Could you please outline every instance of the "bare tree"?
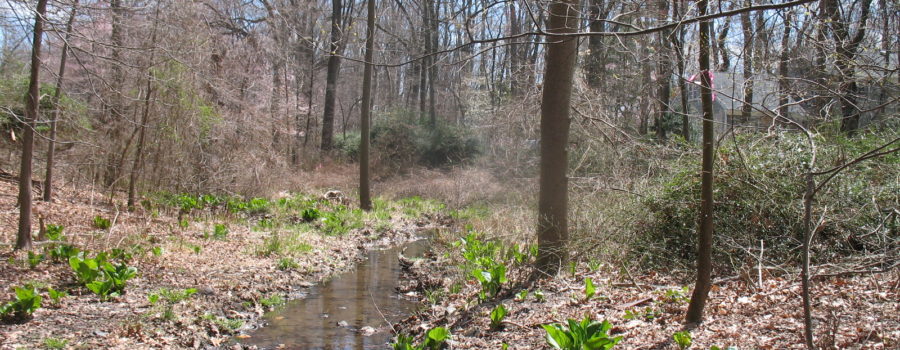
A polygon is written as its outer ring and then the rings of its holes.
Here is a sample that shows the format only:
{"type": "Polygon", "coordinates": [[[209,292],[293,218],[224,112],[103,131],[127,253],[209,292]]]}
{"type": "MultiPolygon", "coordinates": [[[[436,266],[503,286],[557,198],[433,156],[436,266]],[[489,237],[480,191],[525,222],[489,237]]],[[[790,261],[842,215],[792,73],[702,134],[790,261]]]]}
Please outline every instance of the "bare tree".
{"type": "Polygon", "coordinates": [[[57,123],[62,108],[60,102],[63,89],[64,78],[66,71],[66,65],[73,24],[76,17],[79,1],[74,0],[72,7],[66,26],[66,32],[60,56],[60,62],[57,79],[56,87],[53,98],[55,108],[50,120],[50,132],[48,144],[45,174],[43,186],[43,200],[48,202],[52,200],[54,158],[56,149],[57,123]]]}
{"type": "Polygon", "coordinates": [[[138,129],[138,140],[129,179],[128,195],[127,200],[127,207],[129,211],[135,210],[136,183],[138,179],[144,156],[144,148],[146,129],[148,123],[153,89],[152,82],[153,75],[152,68],[154,64],[155,54],[155,49],[157,38],[157,28],[159,20],[159,3],[157,3],[154,18],[154,22],[150,40],[150,54],[146,71],[144,103],[140,123],[137,127],[138,129]]]}
{"type": "Polygon", "coordinates": [[[30,249],[32,245],[31,229],[32,225],[32,173],[35,120],[38,118],[40,101],[39,80],[41,48],[44,29],[44,23],[47,4],[47,0],[39,0],[36,9],[34,16],[33,40],[31,56],[31,63],[28,93],[26,97],[26,106],[22,142],[22,150],[21,165],[19,175],[19,190],[18,203],[20,207],[19,221],[17,239],[15,249],[30,249]]]}
{"type": "MultiPolygon", "coordinates": [[[[685,320],[692,325],[702,322],[703,311],[711,284],[712,263],[711,258],[714,228],[713,179],[715,144],[712,99],[710,63],[710,34],[709,21],[700,21],[699,26],[699,61],[701,88],[701,100],[703,115],[702,159],[701,180],[701,205],[699,215],[699,237],[697,261],[697,277],[685,320]]],[[[698,4],[699,16],[707,15],[708,0],[701,0],[698,4]]]]}
{"type": "MultiPolygon", "coordinates": [[[[841,125],[841,130],[852,136],[860,126],[860,109],[858,105],[858,98],[859,88],[857,82],[855,65],[853,61],[859,51],[860,45],[865,37],[872,0],[859,0],[859,19],[855,33],[851,33],[850,27],[852,22],[851,15],[854,11],[841,9],[841,3],[836,0],[822,0],[821,5],[824,12],[827,27],[836,45],[835,49],[836,53],[835,65],[838,70],[839,94],[842,114],[841,125]],[[847,14],[843,18],[841,13],[847,14]]],[[[853,6],[858,2],[855,2],[849,6],[853,6]]]]}
{"type": "Polygon", "coordinates": [[[374,63],[375,12],[376,11],[375,0],[367,0],[367,29],[366,33],[365,66],[363,80],[363,85],[360,130],[361,135],[360,146],[360,182],[359,186],[360,206],[362,209],[367,211],[372,209],[370,190],[369,161],[370,135],[370,126],[372,103],[371,99],[372,93],[372,79],[374,63]]]}
{"type": "Polygon", "coordinates": [[[342,44],[343,39],[342,17],[342,13],[343,9],[342,0],[332,0],[331,34],[329,43],[328,62],[326,81],[325,98],[322,125],[321,148],[324,152],[330,150],[333,146],[335,103],[338,78],[340,72],[342,44]]]}
{"type": "MultiPolygon", "coordinates": [[[[567,255],[565,250],[568,239],[567,215],[568,197],[568,184],[567,173],[568,163],[567,150],[570,122],[569,117],[573,78],[577,59],[577,39],[573,36],[560,36],[548,39],[546,58],[545,80],[541,99],[540,146],[540,169],[538,209],[538,227],[537,231],[539,250],[536,266],[542,273],[553,274],[558,270],[567,255]]],[[[549,6],[549,19],[547,33],[566,34],[576,33],[578,26],[578,0],[555,0],[549,6]]]]}

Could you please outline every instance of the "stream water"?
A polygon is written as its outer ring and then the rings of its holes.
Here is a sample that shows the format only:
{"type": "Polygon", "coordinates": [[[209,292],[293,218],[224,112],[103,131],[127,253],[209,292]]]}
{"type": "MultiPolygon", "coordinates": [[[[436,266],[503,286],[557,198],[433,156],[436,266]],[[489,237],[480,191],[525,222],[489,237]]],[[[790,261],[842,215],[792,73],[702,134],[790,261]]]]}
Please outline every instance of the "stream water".
{"type": "Polygon", "coordinates": [[[255,345],[264,349],[278,348],[299,349],[385,349],[393,336],[387,326],[387,322],[396,322],[412,313],[418,303],[402,298],[396,291],[401,271],[397,256],[400,251],[407,257],[418,257],[425,252],[427,240],[421,240],[398,247],[369,251],[367,259],[358,264],[355,270],[337,276],[329,281],[311,288],[306,297],[289,303],[279,310],[266,316],[267,325],[249,334],[250,338],[239,340],[243,345],[255,345]],[[372,334],[366,327],[375,328],[376,332],[372,334]]]}

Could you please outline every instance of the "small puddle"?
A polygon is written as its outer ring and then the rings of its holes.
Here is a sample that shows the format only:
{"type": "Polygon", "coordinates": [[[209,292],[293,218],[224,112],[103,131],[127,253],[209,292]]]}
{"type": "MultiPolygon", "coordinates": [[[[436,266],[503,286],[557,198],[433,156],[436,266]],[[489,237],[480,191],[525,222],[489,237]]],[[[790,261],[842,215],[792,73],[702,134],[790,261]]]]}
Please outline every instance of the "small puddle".
{"type": "Polygon", "coordinates": [[[305,298],[290,302],[281,309],[266,316],[267,325],[252,332],[250,338],[238,340],[244,345],[255,345],[261,348],[322,349],[384,349],[393,336],[386,324],[386,320],[394,323],[414,312],[419,303],[405,299],[396,292],[401,272],[397,254],[401,251],[405,257],[420,257],[427,248],[427,240],[420,240],[398,247],[369,251],[366,259],[358,264],[355,270],[337,276],[329,281],[311,288],[305,298]],[[366,334],[364,327],[371,327],[378,331],[373,334],[366,334]]]}

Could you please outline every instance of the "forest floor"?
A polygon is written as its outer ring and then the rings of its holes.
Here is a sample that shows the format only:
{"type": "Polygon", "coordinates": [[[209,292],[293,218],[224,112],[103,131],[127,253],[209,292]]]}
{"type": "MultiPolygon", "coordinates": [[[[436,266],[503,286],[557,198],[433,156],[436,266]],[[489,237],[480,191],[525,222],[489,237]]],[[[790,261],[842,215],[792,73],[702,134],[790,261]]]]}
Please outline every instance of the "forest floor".
{"type": "MultiPolygon", "coordinates": [[[[13,300],[12,286],[32,285],[43,294],[43,306],[34,313],[32,319],[22,324],[0,324],[0,349],[74,348],[79,349],[113,348],[122,349],[167,348],[191,348],[226,345],[229,339],[255,327],[264,312],[303,295],[305,290],[326,278],[353,267],[370,248],[397,244],[416,238],[420,230],[447,224],[446,218],[433,214],[431,203],[412,201],[401,206],[389,201],[378,202],[384,207],[375,216],[348,209],[338,202],[348,199],[322,199],[324,191],[315,195],[285,195],[286,200],[271,201],[269,214],[250,214],[208,209],[192,211],[179,220],[177,211],[163,207],[131,213],[106,204],[102,194],[60,188],[53,203],[35,201],[35,215],[43,217],[44,224],[64,225],[62,243],[36,243],[35,253],[45,252],[45,259],[31,269],[26,252],[13,252],[8,245],[0,250],[2,302],[13,300]],[[128,281],[124,294],[104,302],[78,282],[65,258],[51,261],[50,250],[61,245],[70,245],[89,252],[112,252],[114,248],[129,255],[119,259],[138,270],[136,277],[128,281]],[[324,234],[321,228],[298,220],[304,205],[294,206],[289,203],[301,203],[318,207],[324,215],[332,210],[346,222],[353,221],[355,226],[339,227],[341,234],[324,234]],[[55,303],[48,296],[47,288],[68,292],[68,296],[55,303]],[[94,217],[109,219],[112,226],[102,229],[97,227],[94,217]],[[214,238],[217,224],[227,229],[214,238]]],[[[14,242],[18,213],[16,203],[17,185],[0,181],[0,242],[14,242]]]]}
{"type": "MultiPolygon", "coordinates": [[[[420,282],[410,284],[412,289],[426,285],[431,291],[422,294],[422,302],[429,306],[426,310],[405,320],[399,328],[413,334],[423,334],[426,330],[439,326],[449,328],[453,336],[450,343],[453,349],[503,349],[505,344],[511,349],[534,349],[549,348],[542,325],[557,323],[565,324],[567,319],[608,320],[613,325],[609,335],[623,337],[616,349],[680,349],[673,340],[673,333],[685,331],[684,316],[691,291],[679,280],[656,273],[633,275],[611,265],[593,263],[571,266],[557,276],[531,284],[524,283],[532,270],[528,266],[507,262],[509,283],[494,297],[480,302],[478,294],[483,289],[475,279],[459,271],[461,248],[448,245],[444,254],[439,252],[416,266],[409,274],[420,282]],[[507,311],[500,328],[491,328],[491,312],[501,303],[507,311]],[[587,297],[585,281],[589,278],[595,288],[594,295],[587,297]]],[[[713,345],[723,349],[803,349],[803,321],[799,279],[786,276],[776,277],[764,274],[761,286],[756,279],[726,278],[713,286],[705,312],[705,322],[690,331],[694,349],[710,349],[713,345]]],[[[813,317],[818,343],[823,349],[898,349],[900,341],[900,273],[892,272],[817,279],[812,292],[814,296],[813,317]]]]}
{"type": "MultiPolygon", "coordinates": [[[[368,214],[342,208],[341,199],[327,200],[317,188],[352,189],[352,178],[323,180],[304,191],[315,195],[284,194],[270,202],[268,213],[231,213],[220,210],[197,210],[180,221],[176,211],[159,206],[132,214],[105,204],[100,194],[62,188],[55,203],[36,202],[36,211],[46,223],[64,225],[66,243],[94,252],[125,248],[134,255],[128,264],[139,269],[137,277],[129,281],[125,294],[105,302],[77,283],[68,264],[44,261],[31,269],[26,253],[12,253],[8,246],[1,249],[0,286],[18,286],[27,284],[64,290],[70,294],[55,305],[47,297],[30,322],[18,325],[0,324],[0,349],[47,348],[65,341],[68,348],[179,348],[234,347],[230,340],[257,326],[263,313],[290,299],[301,297],[307,288],[356,264],[368,248],[407,242],[425,227],[455,225],[432,239],[432,252],[410,264],[402,293],[421,298],[423,310],[394,326],[400,332],[420,337],[428,329],[441,326],[451,329],[451,349],[547,349],[543,325],[586,317],[612,322],[611,335],[623,337],[616,349],[678,349],[672,334],[685,330],[683,319],[692,283],[682,274],[667,271],[641,271],[615,260],[580,256],[557,275],[528,284],[533,258],[532,210],[527,194],[534,185],[527,179],[502,182],[485,172],[471,169],[441,173],[424,170],[376,184],[375,190],[390,199],[429,195],[447,204],[451,211],[433,201],[418,199],[380,202],[381,210],[368,214]],[[311,205],[355,219],[355,227],[340,235],[322,233],[328,228],[295,223],[301,209],[311,205]],[[506,267],[506,279],[495,296],[478,297],[483,285],[472,276],[475,269],[485,265],[506,267]],[[496,329],[490,326],[490,312],[502,303],[508,313],[496,329]],[[111,219],[112,227],[98,230],[93,219],[98,216],[111,219]],[[218,224],[227,226],[227,237],[212,238],[218,224]],[[585,280],[590,279],[595,291],[588,297],[585,280]],[[193,287],[197,293],[180,299],[178,295],[193,287]],[[469,224],[479,235],[466,237],[470,231],[469,224]],[[153,295],[161,295],[156,303],[149,302],[153,295]]],[[[690,331],[694,349],[725,348],[752,349],[801,349],[803,325],[799,280],[795,271],[765,268],[762,275],[720,276],[710,295],[704,323],[690,331]]],[[[825,349],[898,349],[900,341],[900,272],[839,274],[848,266],[815,269],[813,317],[818,344],[825,349]]],[[[13,242],[17,217],[15,184],[0,182],[0,242],[13,242]]],[[[11,300],[11,288],[6,287],[1,300],[11,300]]],[[[53,245],[39,245],[36,252],[53,245]]]]}

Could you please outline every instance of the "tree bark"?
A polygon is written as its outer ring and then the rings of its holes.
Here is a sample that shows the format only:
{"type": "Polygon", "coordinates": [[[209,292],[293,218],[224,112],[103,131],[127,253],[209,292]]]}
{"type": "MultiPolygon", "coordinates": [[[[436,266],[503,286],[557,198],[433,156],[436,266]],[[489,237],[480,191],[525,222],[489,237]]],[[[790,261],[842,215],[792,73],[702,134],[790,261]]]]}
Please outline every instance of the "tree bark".
{"type": "Polygon", "coordinates": [[[50,132],[48,144],[45,174],[43,186],[43,200],[49,203],[52,199],[52,189],[54,161],[56,147],[57,123],[61,110],[60,101],[63,89],[64,77],[66,70],[66,64],[69,48],[69,43],[73,25],[77,12],[79,1],[75,0],[73,4],[71,12],[66,25],[66,32],[61,54],[56,87],[53,98],[55,109],[51,116],[50,125],[50,132]]]}
{"type": "MultiPolygon", "coordinates": [[[[750,13],[745,12],[740,15],[743,37],[743,70],[742,75],[744,80],[743,85],[743,100],[741,110],[741,118],[747,122],[751,121],[752,111],[752,106],[754,95],[753,77],[754,65],[754,29],[750,17],[750,13]]],[[[752,3],[748,0],[746,4],[750,5],[752,3]]]]}
{"type": "MultiPolygon", "coordinates": [[[[604,36],[590,36],[588,39],[588,49],[587,62],[585,62],[585,71],[588,84],[591,88],[598,89],[602,87],[604,72],[604,51],[603,47],[604,43],[604,36]]],[[[601,32],[605,31],[605,20],[610,12],[605,7],[605,0],[590,0],[589,17],[589,28],[591,32],[601,32]]]]}
{"type": "Polygon", "coordinates": [[[789,99],[789,91],[790,83],[787,76],[788,74],[788,62],[790,50],[790,41],[793,11],[791,10],[784,10],[784,23],[781,41],[781,51],[778,64],[779,104],[777,110],[778,115],[783,116],[787,116],[789,99]]]}
{"type": "Polygon", "coordinates": [[[366,44],[361,113],[360,130],[361,137],[360,148],[359,192],[361,209],[368,211],[372,209],[370,193],[369,158],[370,134],[370,126],[372,103],[371,92],[372,94],[372,80],[374,64],[375,11],[376,7],[375,0],[367,0],[367,29],[366,44]]]}
{"type": "Polygon", "coordinates": [[[342,0],[332,0],[332,9],[331,30],[327,71],[324,107],[322,124],[321,147],[322,151],[328,151],[332,149],[333,145],[334,122],[336,90],[341,61],[340,52],[342,37],[342,28],[341,24],[342,8],[342,0]]]}
{"type": "MultiPolygon", "coordinates": [[[[555,274],[566,257],[566,244],[568,240],[567,215],[568,188],[567,183],[567,148],[570,121],[569,117],[573,78],[577,57],[577,39],[573,37],[555,37],[548,40],[546,59],[545,78],[541,103],[541,143],[538,218],[538,238],[539,252],[536,264],[538,270],[549,275],[555,274]]],[[[578,0],[555,0],[549,6],[549,22],[546,30],[551,33],[565,34],[576,33],[578,26],[578,0]]]]}
{"type": "MultiPolygon", "coordinates": [[[[712,266],[711,262],[712,244],[714,230],[713,179],[715,145],[711,82],[709,51],[710,45],[709,21],[700,21],[699,26],[700,37],[699,48],[699,62],[701,81],[701,99],[703,114],[703,126],[701,184],[701,206],[699,216],[699,232],[697,266],[697,277],[685,320],[690,324],[697,324],[702,321],[703,311],[711,284],[711,278],[712,266]]],[[[707,12],[708,0],[702,0],[698,3],[699,15],[704,16],[707,12]]]]}
{"type": "MultiPolygon", "coordinates": [[[[680,99],[682,110],[682,128],[681,132],[686,142],[691,142],[691,131],[687,93],[688,93],[685,80],[685,66],[684,47],[685,33],[684,26],[679,26],[677,35],[673,35],[673,49],[676,54],[676,64],[678,71],[678,83],[680,95],[680,99]]],[[[673,18],[680,19],[679,1],[673,2],[673,18]]]]}
{"type": "MultiPolygon", "coordinates": [[[[658,109],[655,122],[657,140],[661,142],[665,141],[667,137],[665,123],[666,117],[669,112],[671,89],[671,63],[669,59],[670,50],[668,37],[669,33],[668,29],[658,32],[657,70],[658,88],[657,93],[658,109]]],[[[669,6],[669,0],[658,0],[659,21],[662,23],[666,22],[668,18],[669,6]]]]}
{"type": "Polygon", "coordinates": [[[26,106],[22,140],[23,144],[20,170],[19,175],[19,188],[18,203],[20,208],[19,222],[15,249],[30,249],[32,245],[32,238],[31,234],[32,224],[32,171],[33,159],[34,127],[39,111],[40,101],[39,80],[41,48],[45,14],[48,0],[39,0],[36,8],[31,59],[31,63],[28,94],[26,98],[26,106]]]}

